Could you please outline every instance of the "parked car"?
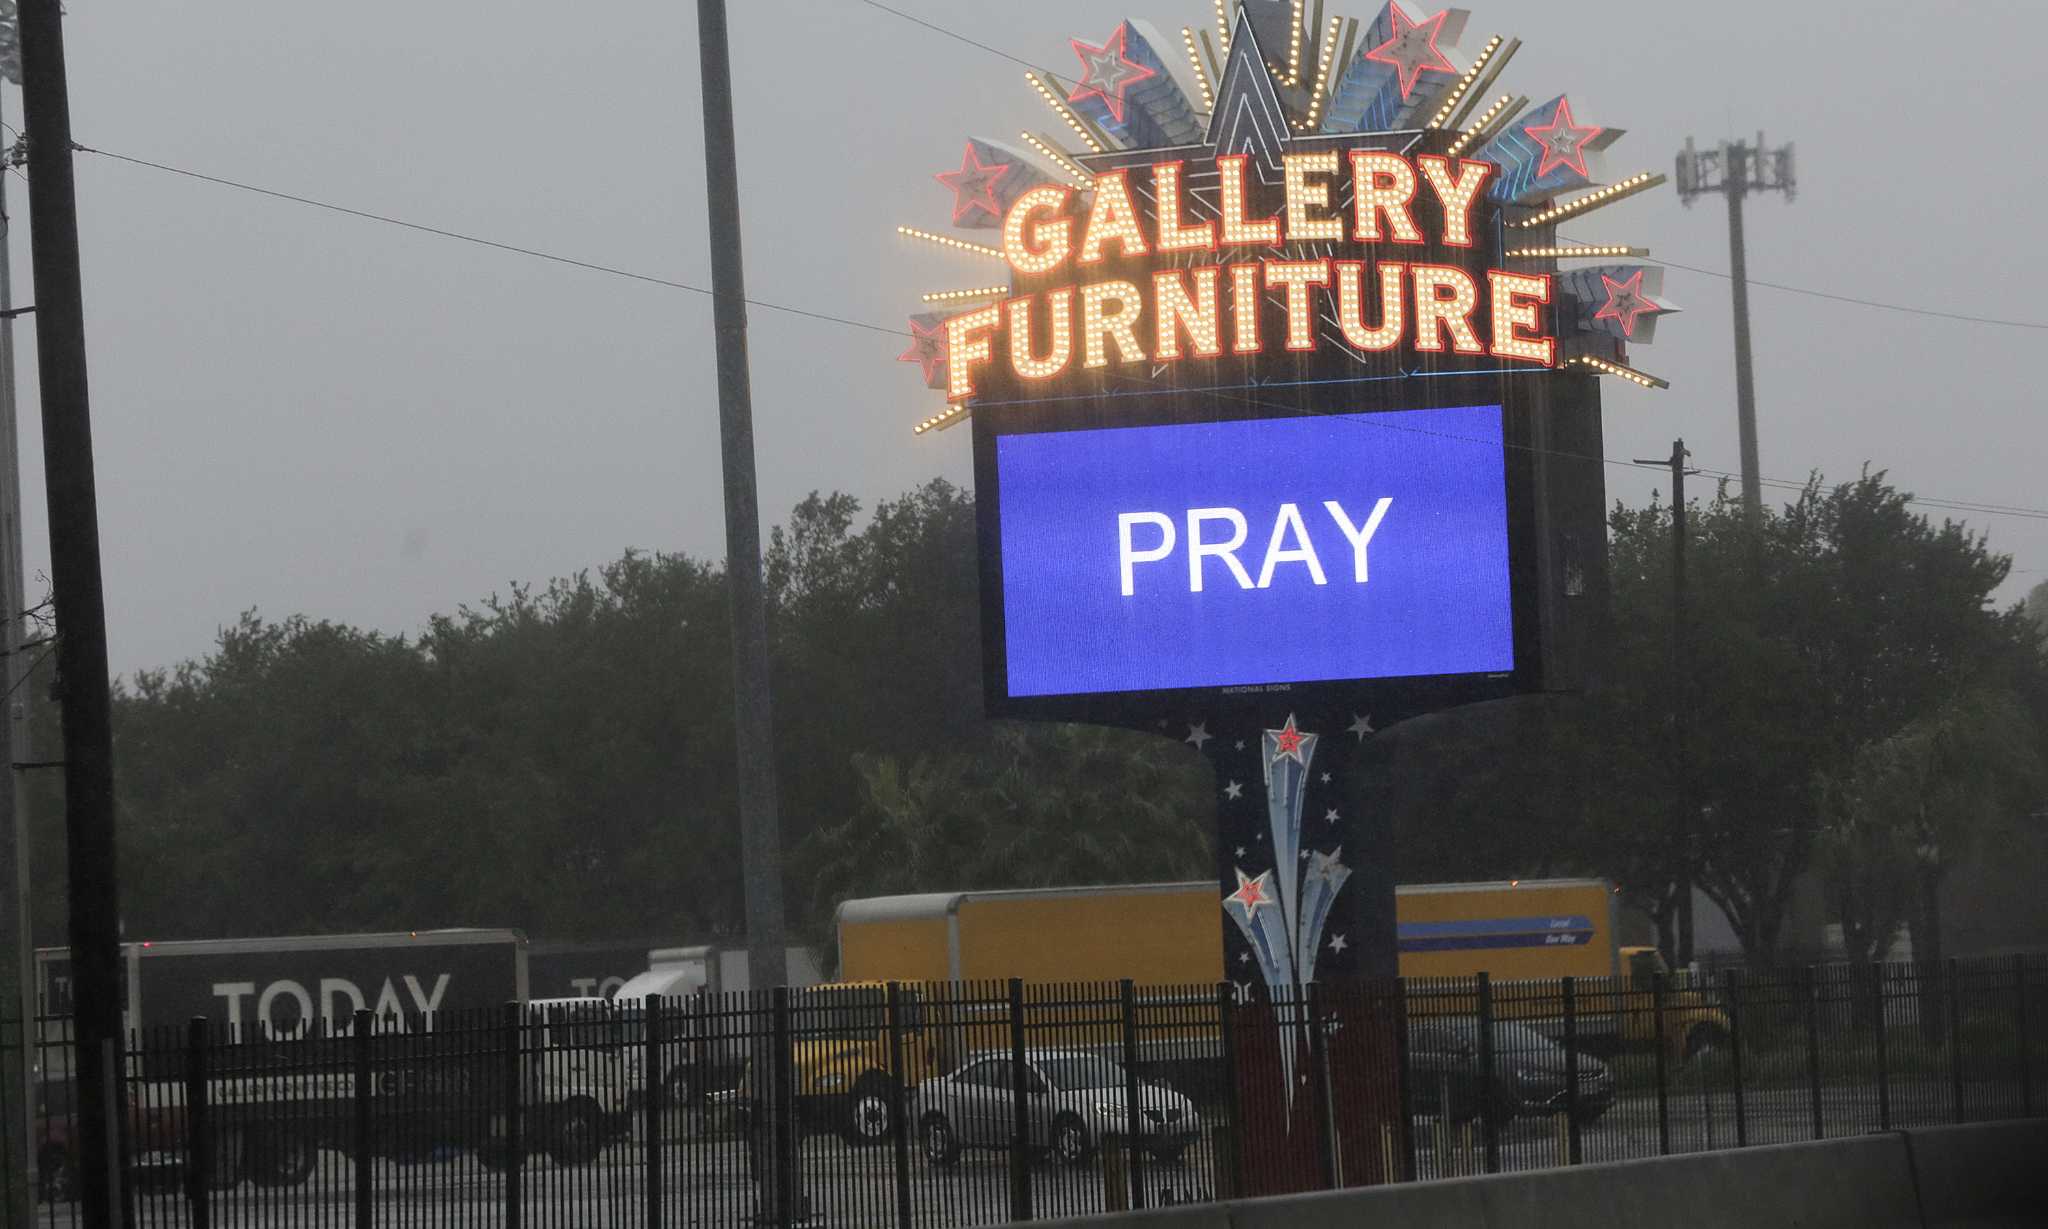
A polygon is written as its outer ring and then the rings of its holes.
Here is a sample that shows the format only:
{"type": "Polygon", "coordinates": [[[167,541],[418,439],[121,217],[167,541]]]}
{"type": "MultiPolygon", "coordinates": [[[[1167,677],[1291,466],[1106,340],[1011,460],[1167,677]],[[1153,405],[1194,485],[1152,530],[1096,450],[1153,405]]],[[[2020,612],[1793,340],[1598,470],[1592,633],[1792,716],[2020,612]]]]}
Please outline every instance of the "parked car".
{"type": "MultiPolygon", "coordinates": [[[[43,1202],[61,1202],[78,1198],[81,1175],[73,1078],[53,1075],[36,1082],[32,1143],[36,1151],[38,1199],[43,1202]]],[[[183,1104],[148,1105],[136,1103],[132,1085],[128,1107],[129,1180],[137,1186],[178,1180],[183,1174],[186,1144],[183,1104]]]]}
{"type": "MultiPolygon", "coordinates": [[[[1027,1051],[1028,1144],[1063,1165],[1088,1163],[1106,1138],[1124,1135],[1129,1130],[1128,1071],[1118,1063],[1086,1051],[1045,1049],[1027,1051]]],[[[1014,1134],[1015,1100],[1012,1060],[1007,1056],[992,1056],[969,1061],[953,1074],[927,1081],[918,1091],[918,1136],[926,1159],[934,1165],[951,1166],[964,1148],[1008,1148],[1014,1134]]],[[[1139,1126],[1145,1148],[1158,1160],[1172,1164],[1201,1135],[1201,1117],[1190,1099],[1164,1086],[1138,1083],[1139,1126]]]]}
{"type": "MultiPolygon", "coordinates": [[[[1493,1021],[1491,1028],[1493,1078],[1490,1089],[1481,1069],[1478,1021],[1471,1016],[1426,1018],[1411,1023],[1409,1037],[1410,1103],[1415,1113],[1464,1121],[1475,1119],[1489,1096],[1498,1121],[1563,1113],[1568,1109],[1568,1055],[1561,1046],[1526,1026],[1512,1021],[1493,1021]]],[[[1614,1103],[1615,1087],[1611,1069],[1601,1060],[1583,1053],[1577,1056],[1578,1093],[1577,1120],[1583,1125],[1598,1119],[1614,1103]]]]}

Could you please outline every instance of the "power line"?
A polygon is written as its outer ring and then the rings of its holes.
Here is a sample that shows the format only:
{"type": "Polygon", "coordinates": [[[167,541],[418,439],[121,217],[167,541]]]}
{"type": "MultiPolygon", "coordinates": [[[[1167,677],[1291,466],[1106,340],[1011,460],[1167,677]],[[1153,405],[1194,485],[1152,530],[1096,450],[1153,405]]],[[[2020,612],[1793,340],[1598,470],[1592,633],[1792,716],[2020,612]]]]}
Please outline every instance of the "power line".
{"type": "MultiPolygon", "coordinates": [[[[381,214],[75,143],[74,150],[124,163],[365,220],[590,271],[710,297],[713,292],[706,287],[575,258],[381,214]]],[[[749,306],[896,336],[909,336],[906,331],[770,301],[747,298],[749,306]]]]}
{"type": "MultiPolygon", "coordinates": [[[[399,218],[89,146],[75,145],[76,151],[253,194],[518,255],[709,297],[711,292],[704,287],[399,218]]],[[[1933,509],[2048,521],[2048,509],[1915,496],[1909,503],[1933,509]]],[[[750,306],[891,336],[908,336],[907,331],[799,307],[749,298],[750,306]]],[[[1784,479],[1765,479],[1765,485],[1787,490],[1804,490],[1805,483],[1784,479]]],[[[1604,464],[1641,469],[1632,461],[1601,457],[1604,464]]],[[[1280,408],[1254,399],[1245,399],[1245,404],[1269,408],[1280,408]]],[[[1735,476],[1722,471],[1701,470],[1720,479],[1735,476]]],[[[861,0],[889,13],[897,11],[869,0],[861,0]]],[[[1548,454],[1590,460],[1576,455],[1552,452],[1548,454]]],[[[1375,426],[1392,428],[1393,424],[1371,423],[1375,426]]]]}
{"type": "MultiPolygon", "coordinates": [[[[1892,303],[1751,278],[1751,285],[1840,303],[1893,312],[1962,322],[2041,331],[2048,331],[2048,323],[1979,316],[1892,303]]],[[[868,7],[1019,65],[1041,71],[1050,71],[1032,62],[946,27],[875,0],[858,0],[868,7]]],[[[1722,280],[1733,280],[1729,273],[1652,257],[1648,258],[1651,262],[1722,280]]],[[[1566,242],[1578,242],[1559,235],[1566,242]]]]}

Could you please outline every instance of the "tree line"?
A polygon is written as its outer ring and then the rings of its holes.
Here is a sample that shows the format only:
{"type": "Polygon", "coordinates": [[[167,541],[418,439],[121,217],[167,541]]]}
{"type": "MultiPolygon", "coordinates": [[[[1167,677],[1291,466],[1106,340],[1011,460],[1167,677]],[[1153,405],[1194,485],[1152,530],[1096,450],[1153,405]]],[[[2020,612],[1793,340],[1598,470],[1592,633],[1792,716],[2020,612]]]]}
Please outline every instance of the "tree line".
{"type": "MultiPolygon", "coordinates": [[[[1611,878],[1671,936],[1679,883],[1696,882],[1729,914],[1752,960],[1778,957],[1794,885],[1819,881],[1854,955],[1881,954],[1903,922],[1934,935],[1943,876],[1968,850],[2044,819],[2048,679],[2035,603],[2001,611],[1991,599],[2011,565],[1963,526],[1931,523],[1879,474],[1831,487],[1818,480],[1753,526],[1724,494],[1692,505],[1690,617],[1674,652],[1669,506],[1615,507],[1610,523],[1614,629],[1601,685],[1580,695],[1532,697],[1406,722],[1379,739],[1403,882],[1589,873],[1611,878]]],[[[398,637],[306,617],[241,616],[203,657],[117,683],[114,714],[124,933],[158,939],[473,925],[518,927],[537,937],[734,941],[741,930],[728,623],[722,567],[678,554],[630,552],[598,570],[493,596],[398,637]]],[[[983,719],[973,496],[936,480],[865,513],[851,496],[813,494],[771,536],[766,562],[774,659],[776,746],[790,908],[799,933],[823,939],[839,899],[896,892],[1210,877],[1213,775],[1191,747],[1145,734],[983,719]]],[[[38,943],[62,942],[65,904],[58,774],[33,776],[38,943]]],[[[42,712],[34,728],[54,759],[55,713],[42,712]]],[[[48,710],[50,681],[38,674],[31,701],[48,710]]]]}

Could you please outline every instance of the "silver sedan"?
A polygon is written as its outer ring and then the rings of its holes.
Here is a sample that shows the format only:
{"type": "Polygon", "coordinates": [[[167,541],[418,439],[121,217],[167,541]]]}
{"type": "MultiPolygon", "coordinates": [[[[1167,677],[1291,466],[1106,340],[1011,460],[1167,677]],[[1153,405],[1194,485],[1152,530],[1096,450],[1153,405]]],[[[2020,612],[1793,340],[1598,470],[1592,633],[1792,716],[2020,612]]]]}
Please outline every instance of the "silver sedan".
{"type": "MultiPolygon", "coordinates": [[[[1028,1144],[1064,1165],[1086,1164],[1106,1137],[1125,1135],[1130,1129],[1127,1071],[1121,1065],[1098,1055],[1079,1050],[1033,1050],[1026,1053],[1028,1144]]],[[[953,1074],[925,1082],[918,1091],[919,1140],[928,1162],[942,1166],[954,1164],[963,1148],[1008,1148],[1015,1134],[1015,1078],[1010,1057],[993,1056],[971,1061],[953,1074]]],[[[1169,1088],[1139,1082],[1137,1126],[1147,1151],[1162,1161],[1173,1162],[1200,1136],[1201,1119],[1192,1101],[1169,1088]]]]}

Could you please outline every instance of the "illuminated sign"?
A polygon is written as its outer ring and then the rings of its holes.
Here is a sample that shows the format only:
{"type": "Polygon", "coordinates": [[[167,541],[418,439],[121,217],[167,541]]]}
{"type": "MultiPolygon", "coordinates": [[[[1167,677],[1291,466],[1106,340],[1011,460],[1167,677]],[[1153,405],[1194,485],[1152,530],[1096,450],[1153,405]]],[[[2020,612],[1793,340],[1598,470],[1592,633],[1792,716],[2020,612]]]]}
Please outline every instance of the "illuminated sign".
{"type": "Polygon", "coordinates": [[[1515,664],[1501,407],[1484,406],[1341,416],[1234,421],[1007,435],[997,441],[1007,691],[1013,697],[1505,672],[1515,664]]]}
{"type": "Polygon", "coordinates": [[[1023,190],[1003,213],[1001,252],[1019,280],[1047,286],[953,316],[944,323],[950,400],[974,397],[978,368],[999,361],[1023,383],[1056,380],[1073,368],[1262,354],[1271,349],[1300,354],[1318,351],[1328,321],[1336,325],[1332,340],[1362,355],[1397,350],[1484,356],[1547,367],[1556,364],[1556,339],[1544,328],[1542,308],[1553,300],[1551,276],[1450,262],[1444,256],[1485,250],[1476,213],[1494,169],[1491,163],[1378,148],[1325,148],[1280,153],[1277,183],[1263,185],[1248,153],[1215,156],[1194,167],[1183,157],[1101,173],[1085,205],[1071,186],[1049,182],[1023,190]],[[1269,298],[1282,309],[1269,328],[1269,298]]]}

